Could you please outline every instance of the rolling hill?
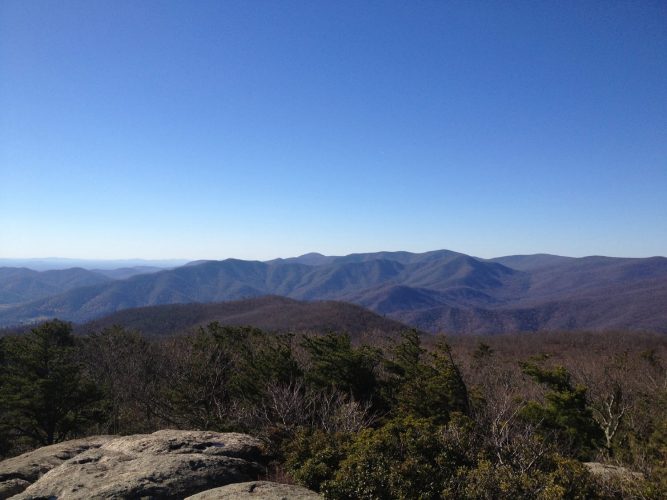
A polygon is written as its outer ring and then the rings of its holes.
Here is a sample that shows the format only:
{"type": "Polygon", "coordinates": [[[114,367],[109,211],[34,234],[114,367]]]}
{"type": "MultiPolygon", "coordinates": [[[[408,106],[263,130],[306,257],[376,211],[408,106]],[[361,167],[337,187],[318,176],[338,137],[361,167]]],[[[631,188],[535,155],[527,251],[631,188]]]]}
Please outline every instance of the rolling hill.
{"type": "Polygon", "coordinates": [[[116,325],[139,331],[148,336],[161,336],[187,332],[216,321],[222,325],[239,326],[253,326],[267,331],[294,332],[312,332],[323,333],[331,331],[348,333],[353,336],[374,332],[381,332],[385,334],[395,334],[410,327],[396,321],[385,318],[359,306],[347,303],[331,301],[303,302],[277,296],[265,296],[265,297],[220,303],[200,303],[163,305],[123,310],[78,326],[77,330],[83,332],[96,331],[116,325]]]}
{"type": "Polygon", "coordinates": [[[549,329],[626,329],[667,331],[667,258],[659,257],[642,259],[599,257],[571,258],[544,254],[481,259],[446,250],[417,254],[406,252],[382,252],[335,257],[310,254],[301,257],[264,262],[233,259],[195,262],[178,268],[83,287],[5,308],[0,313],[0,325],[11,325],[53,317],[84,322],[125,309],[157,305],[220,302],[275,295],[308,301],[330,300],[351,302],[424,330],[460,333],[492,333],[549,329]]]}

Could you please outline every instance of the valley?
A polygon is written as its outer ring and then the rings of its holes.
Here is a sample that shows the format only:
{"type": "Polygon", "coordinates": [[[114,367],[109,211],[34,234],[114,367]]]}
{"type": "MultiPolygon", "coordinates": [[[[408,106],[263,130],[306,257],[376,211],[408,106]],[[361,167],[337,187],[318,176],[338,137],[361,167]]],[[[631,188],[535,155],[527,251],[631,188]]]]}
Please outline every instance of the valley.
{"type": "Polygon", "coordinates": [[[598,256],[573,258],[542,254],[482,259],[447,250],[423,253],[383,252],[350,255],[338,257],[313,254],[264,262],[233,259],[193,262],[173,269],[159,270],[151,268],[149,273],[125,269],[103,273],[81,269],[70,269],[39,272],[26,269],[0,268],[0,326],[9,327],[54,317],[82,324],[122,310],[171,304],[216,303],[268,296],[279,296],[307,302],[334,301],[356,304],[388,318],[431,333],[444,332],[459,334],[492,334],[519,331],[557,330],[606,330],[621,329],[667,332],[667,259],[663,257],[643,258],[615,258],[598,256]]]}

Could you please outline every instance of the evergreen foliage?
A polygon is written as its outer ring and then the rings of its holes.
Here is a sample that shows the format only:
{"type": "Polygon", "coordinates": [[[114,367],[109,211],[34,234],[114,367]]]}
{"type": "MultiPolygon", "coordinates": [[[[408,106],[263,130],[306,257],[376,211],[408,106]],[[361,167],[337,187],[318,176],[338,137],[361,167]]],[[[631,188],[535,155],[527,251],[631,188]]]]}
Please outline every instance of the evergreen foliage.
{"type": "Polygon", "coordinates": [[[442,493],[442,498],[455,499],[463,498],[473,500],[504,498],[522,500],[588,499],[602,497],[596,494],[596,486],[585,466],[579,462],[554,454],[546,459],[541,467],[525,473],[520,473],[508,465],[496,464],[488,460],[482,460],[473,467],[458,469],[456,480],[447,485],[442,493]]]}
{"type": "Polygon", "coordinates": [[[418,418],[430,418],[440,423],[446,423],[453,412],[468,413],[469,407],[467,389],[460,372],[453,360],[450,347],[444,340],[438,341],[433,350],[427,354],[421,347],[415,331],[403,336],[403,342],[394,349],[394,360],[388,363],[387,368],[394,378],[389,382],[393,387],[397,415],[412,415],[418,418]]]}
{"type": "Polygon", "coordinates": [[[347,456],[350,445],[353,439],[353,435],[349,433],[328,433],[321,430],[301,429],[286,446],[286,458],[285,465],[297,482],[315,491],[320,491],[323,484],[332,479],[338,470],[341,461],[347,456]]]}
{"type": "Polygon", "coordinates": [[[447,438],[447,429],[438,426],[429,419],[420,419],[412,417],[406,417],[391,420],[378,430],[368,429],[362,432],[354,441],[346,458],[342,461],[334,479],[323,484],[322,489],[329,498],[410,498],[418,494],[420,499],[439,498],[443,488],[454,474],[457,467],[468,464],[463,451],[447,438]]]}
{"type": "Polygon", "coordinates": [[[545,402],[530,401],[522,411],[522,415],[527,421],[536,424],[546,438],[550,432],[557,433],[563,442],[572,449],[578,458],[589,459],[602,444],[603,433],[594,419],[592,411],[587,402],[586,395],[587,389],[582,386],[573,386],[570,375],[564,367],[558,366],[551,369],[543,368],[532,362],[521,362],[521,367],[524,373],[547,388],[545,396],[545,402]]]}
{"type": "Polygon", "coordinates": [[[310,357],[310,366],[306,373],[306,378],[308,382],[322,389],[333,387],[345,393],[350,393],[356,400],[371,400],[379,388],[378,369],[381,358],[381,351],[366,345],[359,347],[352,346],[350,336],[346,334],[338,335],[332,333],[321,337],[304,337],[302,345],[310,357]]]}
{"type": "Polygon", "coordinates": [[[75,358],[75,341],[70,323],[53,320],[35,328],[27,336],[5,340],[3,347],[3,362],[0,377],[0,405],[3,409],[1,425],[5,433],[43,446],[75,436],[84,429],[86,425],[102,418],[100,403],[103,394],[86,375],[81,365],[75,358]]]}

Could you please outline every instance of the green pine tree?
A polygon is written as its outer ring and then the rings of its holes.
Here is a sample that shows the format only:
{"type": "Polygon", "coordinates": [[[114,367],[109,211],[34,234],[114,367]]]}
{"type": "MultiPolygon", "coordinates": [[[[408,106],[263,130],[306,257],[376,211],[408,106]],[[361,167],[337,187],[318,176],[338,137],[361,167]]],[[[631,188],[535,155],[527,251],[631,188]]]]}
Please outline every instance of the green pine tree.
{"type": "Polygon", "coordinates": [[[75,359],[75,341],[70,323],[54,320],[42,324],[23,337],[8,338],[5,342],[3,366],[0,375],[0,405],[3,409],[1,426],[4,432],[16,439],[27,440],[33,444],[47,445],[69,438],[82,432],[88,424],[102,419],[99,403],[102,399],[101,391],[86,377],[79,362],[75,359]]]}
{"type": "Polygon", "coordinates": [[[379,386],[377,368],[380,362],[381,354],[378,350],[367,346],[353,347],[349,335],[328,334],[320,337],[304,337],[302,345],[309,354],[311,359],[311,367],[306,373],[306,380],[316,387],[323,388],[334,387],[339,390],[352,395],[357,400],[371,401],[377,393],[379,386]]]}
{"type": "Polygon", "coordinates": [[[520,365],[524,373],[547,388],[544,404],[531,400],[522,411],[522,416],[528,421],[536,424],[543,434],[552,434],[562,443],[566,445],[577,458],[586,459],[591,457],[596,449],[602,445],[602,431],[594,419],[591,409],[588,405],[586,395],[587,391],[586,387],[580,385],[574,386],[571,381],[570,375],[564,367],[560,366],[550,369],[541,367],[533,362],[522,362],[520,365]]]}
{"type": "Polygon", "coordinates": [[[404,374],[398,380],[399,387],[396,391],[396,407],[400,414],[408,414],[420,418],[429,418],[440,423],[448,422],[453,412],[457,412],[465,414],[469,414],[469,401],[467,389],[460,372],[452,357],[449,345],[442,339],[438,341],[434,349],[426,355],[415,341],[414,336],[408,336],[400,347],[398,353],[403,353],[393,371],[404,374]]]}

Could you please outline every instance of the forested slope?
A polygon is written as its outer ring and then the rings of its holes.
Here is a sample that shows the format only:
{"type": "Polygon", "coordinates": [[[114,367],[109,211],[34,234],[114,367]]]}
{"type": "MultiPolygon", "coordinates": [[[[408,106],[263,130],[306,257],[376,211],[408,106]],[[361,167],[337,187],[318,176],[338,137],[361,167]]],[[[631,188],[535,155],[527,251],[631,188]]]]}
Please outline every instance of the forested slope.
{"type": "Polygon", "coordinates": [[[487,260],[444,250],[419,254],[404,252],[386,252],[330,257],[309,254],[301,258],[283,259],[266,262],[235,260],[195,262],[179,268],[71,290],[30,302],[4,307],[0,312],[0,325],[9,325],[56,317],[79,322],[85,322],[123,309],[168,304],[219,302],[274,295],[309,301],[333,300],[351,302],[424,330],[460,333],[495,333],[552,329],[617,329],[667,331],[667,259],[660,257],[637,259],[599,257],[573,258],[546,255],[516,256],[487,260]]]}

